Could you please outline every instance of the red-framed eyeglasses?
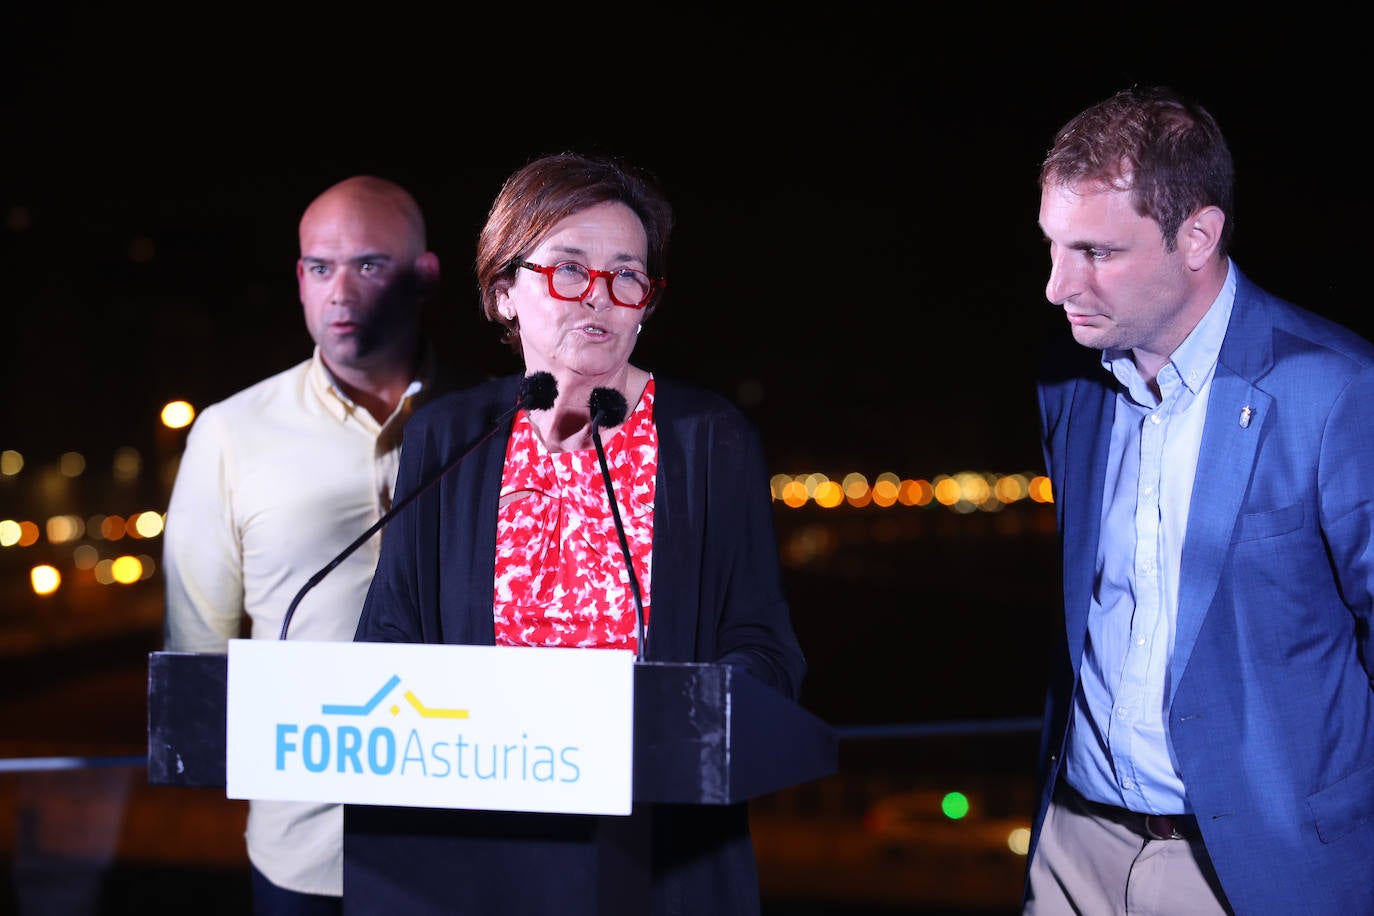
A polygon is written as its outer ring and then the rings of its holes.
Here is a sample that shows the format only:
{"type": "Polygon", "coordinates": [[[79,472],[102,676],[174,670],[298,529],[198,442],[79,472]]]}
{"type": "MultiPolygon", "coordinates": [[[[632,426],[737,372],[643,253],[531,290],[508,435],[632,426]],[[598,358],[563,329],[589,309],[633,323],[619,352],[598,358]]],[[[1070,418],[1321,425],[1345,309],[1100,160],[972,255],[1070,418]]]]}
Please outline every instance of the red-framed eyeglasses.
{"type": "Polygon", "coordinates": [[[561,261],[551,266],[541,265],[515,258],[512,264],[542,274],[546,277],[551,297],[566,301],[585,301],[598,277],[606,279],[611,299],[615,305],[635,309],[642,309],[657,290],[666,286],[666,279],[651,277],[638,269],[597,270],[572,260],[561,261]]]}

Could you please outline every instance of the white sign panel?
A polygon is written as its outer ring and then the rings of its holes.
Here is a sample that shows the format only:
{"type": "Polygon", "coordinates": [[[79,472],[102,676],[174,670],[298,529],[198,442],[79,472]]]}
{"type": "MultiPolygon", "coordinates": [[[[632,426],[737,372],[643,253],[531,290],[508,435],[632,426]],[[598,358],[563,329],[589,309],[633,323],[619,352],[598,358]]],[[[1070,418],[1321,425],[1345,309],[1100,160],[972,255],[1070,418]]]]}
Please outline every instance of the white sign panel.
{"type": "Polygon", "coordinates": [[[236,639],[228,647],[226,794],[229,798],[291,800],[443,808],[626,815],[631,811],[633,652],[617,650],[324,642],[236,639]]]}

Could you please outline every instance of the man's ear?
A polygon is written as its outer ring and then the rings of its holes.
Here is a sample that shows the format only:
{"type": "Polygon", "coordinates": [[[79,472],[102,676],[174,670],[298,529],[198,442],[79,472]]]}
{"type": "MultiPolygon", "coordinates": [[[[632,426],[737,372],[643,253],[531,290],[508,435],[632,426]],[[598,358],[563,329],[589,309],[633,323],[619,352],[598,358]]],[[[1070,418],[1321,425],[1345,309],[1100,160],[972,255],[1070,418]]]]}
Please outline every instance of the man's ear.
{"type": "Polygon", "coordinates": [[[1199,270],[1211,263],[1216,256],[1226,218],[1225,214],[1216,206],[1209,205],[1201,208],[1193,213],[1180,227],[1179,244],[1185,255],[1188,266],[1193,270],[1199,270]]]}
{"type": "Polygon", "coordinates": [[[423,299],[437,294],[440,283],[440,266],[438,256],[432,252],[425,252],[414,261],[414,275],[418,289],[423,299]]]}

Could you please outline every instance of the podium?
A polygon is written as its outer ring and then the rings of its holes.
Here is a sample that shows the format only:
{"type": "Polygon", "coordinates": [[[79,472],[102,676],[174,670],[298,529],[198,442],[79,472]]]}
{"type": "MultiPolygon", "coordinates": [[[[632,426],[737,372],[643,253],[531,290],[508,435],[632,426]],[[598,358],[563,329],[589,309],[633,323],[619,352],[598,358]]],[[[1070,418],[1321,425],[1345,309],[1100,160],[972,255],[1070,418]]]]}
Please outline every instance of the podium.
{"type": "MultiPolygon", "coordinates": [[[[692,871],[717,867],[721,861],[692,848],[697,842],[732,846],[735,861],[748,854],[747,800],[831,774],[838,769],[838,740],[832,728],[788,698],[739,669],[720,664],[636,662],[633,672],[632,812],[621,816],[358,805],[345,800],[344,905],[347,914],[492,912],[612,915],[647,914],[657,870],[665,857],[684,864],[678,881],[686,886],[709,875],[692,871]]],[[[150,784],[172,786],[225,786],[227,655],[157,652],[149,654],[148,775],[150,784]]]]}

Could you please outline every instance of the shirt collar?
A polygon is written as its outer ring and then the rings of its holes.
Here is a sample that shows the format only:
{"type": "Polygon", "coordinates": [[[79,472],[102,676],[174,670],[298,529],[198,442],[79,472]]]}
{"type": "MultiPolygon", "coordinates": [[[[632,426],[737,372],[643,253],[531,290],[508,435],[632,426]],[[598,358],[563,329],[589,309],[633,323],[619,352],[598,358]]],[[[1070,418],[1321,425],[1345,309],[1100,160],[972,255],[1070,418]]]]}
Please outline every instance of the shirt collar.
{"type": "MultiPolygon", "coordinates": [[[[370,414],[360,408],[344,391],[323,361],[320,349],[316,344],[307,373],[308,381],[311,389],[330,415],[341,422],[351,415],[356,414],[370,419],[370,414]]],[[[436,368],[436,361],[432,346],[426,341],[416,377],[407,387],[397,408],[397,414],[405,411],[409,403],[431,386],[436,368]]]]}
{"type": "MultiPolygon", "coordinates": [[[[1228,257],[1226,278],[1217,296],[1194,328],[1171,355],[1169,364],[1183,385],[1196,396],[1213,371],[1224,339],[1234,305],[1237,282],[1233,263],[1228,257]]],[[[1129,350],[1109,349],[1102,353],[1102,365],[1132,391],[1138,382],[1143,386],[1129,350]]]]}

